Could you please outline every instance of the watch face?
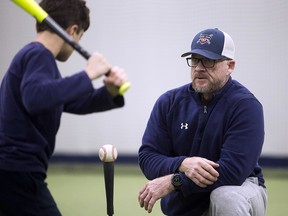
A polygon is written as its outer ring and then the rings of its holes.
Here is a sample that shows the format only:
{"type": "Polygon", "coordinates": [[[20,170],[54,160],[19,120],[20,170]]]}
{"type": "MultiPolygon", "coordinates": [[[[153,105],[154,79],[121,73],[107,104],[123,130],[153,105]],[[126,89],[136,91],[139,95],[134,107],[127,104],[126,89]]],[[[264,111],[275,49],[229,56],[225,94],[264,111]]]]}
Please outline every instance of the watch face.
{"type": "Polygon", "coordinates": [[[173,187],[178,187],[182,185],[182,180],[180,174],[174,174],[172,178],[172,184],[175,186],[173,187]]]}

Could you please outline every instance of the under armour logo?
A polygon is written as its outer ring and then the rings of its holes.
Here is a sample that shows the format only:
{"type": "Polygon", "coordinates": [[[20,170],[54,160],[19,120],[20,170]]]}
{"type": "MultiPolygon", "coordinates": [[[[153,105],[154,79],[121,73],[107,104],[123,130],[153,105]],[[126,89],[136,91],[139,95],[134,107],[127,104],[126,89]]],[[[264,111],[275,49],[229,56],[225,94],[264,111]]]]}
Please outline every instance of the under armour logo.
{"type": "Polygon", "coordinates": [[[181,123],[181,129],[183,129],[187,130],[188,128],[188,123],[183,124],[185,123],[181,123]]]}

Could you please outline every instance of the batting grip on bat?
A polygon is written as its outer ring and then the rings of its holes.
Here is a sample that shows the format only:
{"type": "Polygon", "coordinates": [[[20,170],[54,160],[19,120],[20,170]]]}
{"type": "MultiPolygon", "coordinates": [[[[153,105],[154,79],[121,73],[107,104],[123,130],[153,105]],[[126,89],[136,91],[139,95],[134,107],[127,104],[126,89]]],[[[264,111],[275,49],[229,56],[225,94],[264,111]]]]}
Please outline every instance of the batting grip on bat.
{"type": "MultiPolygon", "coordinates": [[[[42,22],[46,24],[60,36],[64,40],[74,48],[80,54],[86,59],[88,60],[90,58],[91,54],[90,54],[85,50],[76,42],[70,37],[64,29],[49,16],[46,11],[41,8],[34,0],[10,0],[16,4],[31,15],[36,18],[36,19],[39,23],[43,23],[42,22]]],[[[130,88],[131,84],[130,82],[126,82],[120,86],[118,92],[121,96],[122,95],[130,88]]],[[[106,76],[109,75],[109,70],[106,74],[106,76]]]]}

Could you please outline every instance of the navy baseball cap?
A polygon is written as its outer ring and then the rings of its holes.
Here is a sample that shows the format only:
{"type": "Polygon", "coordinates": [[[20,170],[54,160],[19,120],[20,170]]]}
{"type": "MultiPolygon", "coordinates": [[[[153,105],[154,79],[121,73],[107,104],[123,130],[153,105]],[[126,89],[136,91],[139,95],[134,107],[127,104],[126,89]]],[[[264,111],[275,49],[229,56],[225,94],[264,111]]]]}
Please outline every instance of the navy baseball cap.
{"type": "Polygon", "coordinates": [[[226,33],[216,28],[212,29],[207,29],[200,32],[195,36],[192,42],[191,47],[191,51],[185,53],[181,55],[181,57],[185,57],[192,54],[198,54],[210,59],[216,60],[224,58],[234,59],[235,48],[234,43],[231,37],[226,33]]]}

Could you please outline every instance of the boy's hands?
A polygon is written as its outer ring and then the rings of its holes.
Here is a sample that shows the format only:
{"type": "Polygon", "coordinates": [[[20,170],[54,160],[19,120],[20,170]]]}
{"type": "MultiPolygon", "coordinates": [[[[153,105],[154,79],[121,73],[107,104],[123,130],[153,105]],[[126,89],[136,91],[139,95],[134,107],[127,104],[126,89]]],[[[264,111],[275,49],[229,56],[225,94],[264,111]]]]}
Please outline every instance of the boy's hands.
{"type": "Polygon", "coordinates": [[[104,82],[109,93],[113,96],[115,96],[119,94],[119,87],[123,84],[128,81],[126,73],[125,74],[124,69],[117,67],[119,66],[114,66],[116,67],[111,68],[109,74],[104,80],[104,82]]]}
{"type": "Polygon", "coordinates": [[[102,54],[98,53],[94,52],[96,53],[93,53],[89,59],[88,59],[86,68],[85,70],[90,80],[92,80],[96,79],[109,72],[109,71],[111,67],[109,63],[107,61],[102,54]]]}
{"type": "Polygon", "coordinates": [[[111,67],[107,60],[106,60],[102,54],[96,52],[92,54],[87,63],[87,65],[85,70],[90,80],[93,80],[98,78],[105,74],[108,76],[104,79],[104,83],[108,91],[113,97],[119,94],[119,87],[123,84],[128,81],[127,76],[123,69],[117,66],[113,67],[111,67]]]}

